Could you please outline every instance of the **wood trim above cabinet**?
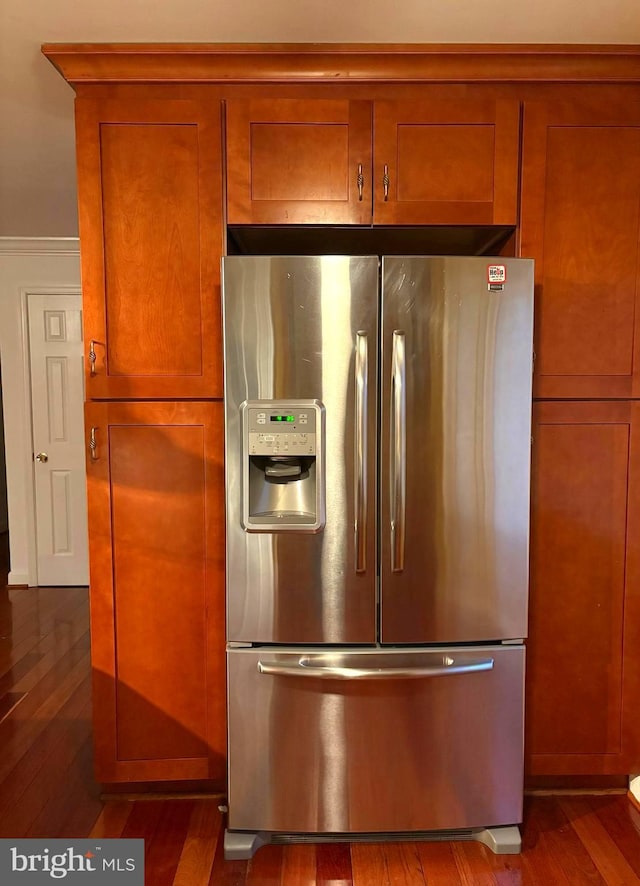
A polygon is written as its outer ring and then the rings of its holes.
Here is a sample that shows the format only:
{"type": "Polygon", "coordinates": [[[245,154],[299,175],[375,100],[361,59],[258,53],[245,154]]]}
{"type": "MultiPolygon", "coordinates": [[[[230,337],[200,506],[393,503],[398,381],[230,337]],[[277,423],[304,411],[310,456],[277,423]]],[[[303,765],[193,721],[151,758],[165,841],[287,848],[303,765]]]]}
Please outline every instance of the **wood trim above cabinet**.
{"type": "Polygon", "coordinates": [[[147,83],[151,82],[252,83],[295,82],[349,82],[460,83],[469,81],[503,83],[640,83],[640,49],[637,45],[447,44],[81,44],[49,44],[42,45],[42,51],[70,84],[106,82],[147,83]]]}

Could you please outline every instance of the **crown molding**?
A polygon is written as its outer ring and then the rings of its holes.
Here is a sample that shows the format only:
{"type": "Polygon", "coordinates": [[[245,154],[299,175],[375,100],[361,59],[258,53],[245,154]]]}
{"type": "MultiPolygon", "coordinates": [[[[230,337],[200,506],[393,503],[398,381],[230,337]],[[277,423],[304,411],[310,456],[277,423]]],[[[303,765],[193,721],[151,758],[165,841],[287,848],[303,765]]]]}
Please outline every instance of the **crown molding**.
{"type": "Polygon", "coordinates": [[[43,44],[42,52],[70,84],[93,83],[296,83],[359,82],[450,83],[473,82],[514,83],[640,83],[640,45],[530,44],[185,44],[43,44]]]}

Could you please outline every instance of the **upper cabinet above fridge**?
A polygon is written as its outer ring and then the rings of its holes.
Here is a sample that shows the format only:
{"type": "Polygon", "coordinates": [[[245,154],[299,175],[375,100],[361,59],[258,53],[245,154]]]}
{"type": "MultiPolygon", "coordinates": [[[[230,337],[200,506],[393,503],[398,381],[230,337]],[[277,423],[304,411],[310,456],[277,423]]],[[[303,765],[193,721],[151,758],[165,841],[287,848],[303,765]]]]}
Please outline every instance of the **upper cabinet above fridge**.
{"type": "Polygon", "coordinates": [[[516,101],[469,99],[440,100],[380,101],[305,99],[228,100],[226,108],[227,140],[227,189],[228,219],[229,225],[336,224],[361,225],[516,225],[517,215],[520,104],[516,101]]]}
{"type": "Polygon", "coordinates": [[[369,224],[371,220],[371,103],[367,101],[283,99],[257,99],[253,100],[229,100],[226,104],[227,219],[229,224],[369,224]]]}

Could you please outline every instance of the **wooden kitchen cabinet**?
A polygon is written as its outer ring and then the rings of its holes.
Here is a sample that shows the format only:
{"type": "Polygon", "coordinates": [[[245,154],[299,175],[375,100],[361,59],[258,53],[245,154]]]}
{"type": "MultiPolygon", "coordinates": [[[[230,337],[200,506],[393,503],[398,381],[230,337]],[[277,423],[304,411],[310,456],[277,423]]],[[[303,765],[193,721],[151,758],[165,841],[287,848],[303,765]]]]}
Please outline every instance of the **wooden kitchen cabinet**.
{"type": "Polygon", "coordinates": [[[533,448],[530,617],[527,665],[526,751],[529,776],[623,774],[637,771],[640,766],[640,572],[640,402],[595,401],[591,402],[539,402],[534,407],[533,448]]]}
{"type": "Polygon", "coordinates": [[[374,103],[374,159],[373,216],[375,224],[400,225],[516,225],[517,217],[520,107],[517,101],[471,100],[432,101],[419,99],[415,101],[378,101],[374,103]]]}
{"type": "Polygon", "coordinates": [[[229,100],[226,105],[228,222],[232,225],[251,224],[516,225],[520,107],[518,101],[476,100],[433,101],[417,95],[415,101],[359,101],[311,99],[229,100]]]}
{"type": "Polygon", "coordinates": [[[92,399],[197,398],[222,396],[220,305],[220,257],[223,251],[221,128],[219,103],[173,100],[76,99],[77,150],[87,396],[92,399]]]}
{"type": "Polygon", "coordinates": [[[535,259],[536,291],[536,357],[534,395],[541,398],[623,398],[640,396],[640,311],[637,306],[640,264],[640,103],[556,103],[532,102],[525,105],[524,118],[521,239],[521,254],[535,259]]]}
{"type": "Polygon", "coordinates": [[[640,226],[640,53],[630,47],[345,45],[54,45],[43,51],[77,92],[77,144],[88,405],[88,429],[95,427],[96,460],[88,459],[97,777],[106,782],[211,778],[224,788],[224,673],[222,404],[202,401],[223,396],[218,265],[224,250],[223,179],[226,174],[226,223],[232,227],[282,225],[384,226],[399,242],[406,226],[517,226],[510,250],[536,261],[536,356],[534,420],[530,624],[527,673],[527,768],[530,777],[606,776],[640,771],[640,400],[638,277],[640,226]],[[227,127],[223,163],[220,107],[227,127]],[[520,148],[520,108],[524,107],[522,154],[520,148]]]}
{"type": "Polygon", "coordinates": [[[226,103],[227,163],[227,214],[229,224],[369,224],[371,217],[371,105],[369,101],[282,99],[257,99],[253,100],[230,100],[226,103]]]}
{"type": "Polygon", "coordinates": [[[86,424],[90,447],[87,478],[89,511],[91,586],[91,633],[93,670],[95,763],[98,780],[106,782],[193,779],[212,779],[219,789],[224,789],[226,746],[225,704],[223,404],[218,402],[93,403],[86,405],[86,424]]]}

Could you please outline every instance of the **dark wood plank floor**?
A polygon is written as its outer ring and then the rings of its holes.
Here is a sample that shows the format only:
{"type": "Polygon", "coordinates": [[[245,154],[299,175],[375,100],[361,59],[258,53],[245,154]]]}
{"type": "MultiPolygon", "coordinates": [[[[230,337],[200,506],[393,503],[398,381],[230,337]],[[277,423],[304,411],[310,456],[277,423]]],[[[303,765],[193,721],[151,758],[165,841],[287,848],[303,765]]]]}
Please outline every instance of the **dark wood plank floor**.
{"type": "Polygon", "coordinates": [[[640,883],[640,813],[623,794],[537,796],[526,798],[522,855],[498,857],[476,843],[434,843],[324,844],[262,847],[251,862],[224,862],[222,851],[223,823],[216,798],[103,800],[92,775],[87,590],[80,588],[0,589],[0,837],[145,837],[148,886],[250,886],[329,884],[336,886],[428,886],[540,884],[610,884],[616,886],[640,883]]]}

